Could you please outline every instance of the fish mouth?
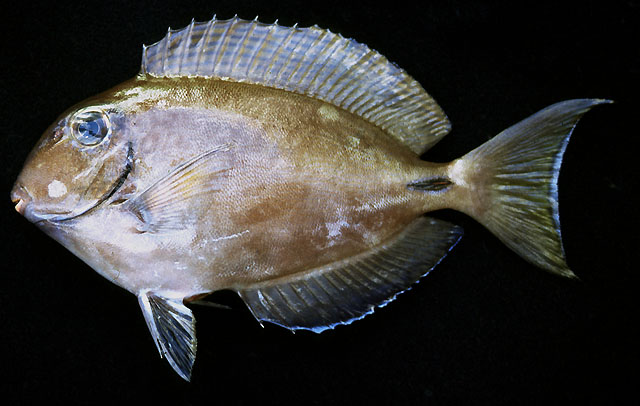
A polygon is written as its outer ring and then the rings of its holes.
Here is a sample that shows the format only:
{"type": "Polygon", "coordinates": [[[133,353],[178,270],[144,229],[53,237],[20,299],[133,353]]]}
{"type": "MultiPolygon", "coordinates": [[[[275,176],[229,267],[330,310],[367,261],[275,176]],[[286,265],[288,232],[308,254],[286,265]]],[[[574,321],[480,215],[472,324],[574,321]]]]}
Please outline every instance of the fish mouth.
{"type": "Polygon", "coordinates": [[[23,184],[16,183],[11,193],[11,199],[15,206],[15,210],[30,221],[36,223],[47,220],[56,216],[67,214],[68,213],[39,213],[33,210],[33,206],[31,204],[33,199],[27,188],[23,184]]]}
{"type": "Polygon", "coordinates": [[[12,193],[12,201],[17,204],[15,207],[17,211],[30,221],[37,225],[44,223],[53,223],[57,225],[62,225],[66,222],[75,219],[92,211],[111,198],[122,186],[125,182],[133,168],[133,156],[134,154],[131,141],[129,142],[127,152],[126,163],[121,173],[112,184],[110,188],[94,203],[76,213],[72,212],[58,213],[43,213],[35,211],[29,203],[32,199],[24,186],[17,187],[18,192],[12,193]]]}
{"type": "Polygon", "coordinates": [[[24,216],[27,208],[32,199],[31,195],[24,185],[16,183],[11,193],[11,199],[15,206],[15,210],[20,214],[24,216]]]}

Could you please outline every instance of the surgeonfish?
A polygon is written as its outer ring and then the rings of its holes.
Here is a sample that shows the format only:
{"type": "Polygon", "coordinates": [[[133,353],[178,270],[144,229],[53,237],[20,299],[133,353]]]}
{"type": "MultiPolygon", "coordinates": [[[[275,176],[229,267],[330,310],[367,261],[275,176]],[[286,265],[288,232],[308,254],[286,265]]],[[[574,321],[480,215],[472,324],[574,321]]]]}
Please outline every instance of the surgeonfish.
{"type": "Polygon", "coordinates": [[[577,99],[554,104],[512,126],[460,158],[448,163],[429,163],[419,158],[450,131],[449,119],[433,98],[408,74],[371,48],[316,26],[299,28],[239,19],[213,20],[169,31],[161,41],[143,48],[141,71],[136,77],[68,109],[50,126],[29,155],[11,193],[17,211],[107,279],[136,295],[157,349],[181,377],[189,381],[196,354],[195,320],[188,305],[222,289],[236,291],[259,322],[270,322],[292,330],[303,329],[318,332],[358,320],[391,301],[435,267],[464,234],[459,226],[423,214],[445,208],[459,210],[480,222],[521,257],[540,268],[565,277],[575,277],[565,262],[558,213],[557,180],[563,153],[576,122],[593,106],[610,102],[602,99],[577,99]]]}

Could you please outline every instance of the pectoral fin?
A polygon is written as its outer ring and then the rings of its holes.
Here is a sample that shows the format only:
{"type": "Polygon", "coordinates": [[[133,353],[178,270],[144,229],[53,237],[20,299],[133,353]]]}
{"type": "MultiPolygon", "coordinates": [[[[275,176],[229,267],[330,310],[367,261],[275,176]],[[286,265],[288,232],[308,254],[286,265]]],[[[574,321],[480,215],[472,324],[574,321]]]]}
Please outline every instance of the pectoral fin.
{"type": "Polygon", "coordinates": [[[139,232],[158,232],[170,230],[178,230],[186,228],[194,218],[192,210],[194,198],[206,199],[207,194],[214,193],[222,188],[228,171],[231,167],[229,156],[221,156],[221,154],[230,150],[232,145],[226,144],[212,149],[197,156],[179,166],[139,194],[125,203],[128,210],[134,213],[142,223],[139,232]]]}
{"type": "Polygon", "coordinates": [[[143,292],[137,297],[147,324],[161,357],[165,357],[173,369],[186,381],[190,381],[191,372],[196,355],[197,342],[195,332],[195,320],[191,310],[184,305],[182,299],[171,299],[157,296],[151,292],[143,292]]]}

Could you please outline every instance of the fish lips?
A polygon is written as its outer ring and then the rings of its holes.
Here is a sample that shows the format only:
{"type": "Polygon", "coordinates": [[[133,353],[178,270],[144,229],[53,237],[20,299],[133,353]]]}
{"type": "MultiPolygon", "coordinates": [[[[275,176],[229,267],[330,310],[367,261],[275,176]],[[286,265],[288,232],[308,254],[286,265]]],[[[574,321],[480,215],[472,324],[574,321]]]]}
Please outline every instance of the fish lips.
{"type": "Polygon", "coordinates": [[[55,223],[75,218],[87,212],[97,205],[97,203],[93,202],[85,207],[71,211],[63,212],[55,212],[41,211],[37,210],[34,204],[33,199],[26,187],[16,182],[11,192],[11,199],[15,206],[16,211],[23,216],[29,221],[39,225],[44,222],[55,223]]]}
{"type": "Polygon", "coordinates": [[[39,226],[43,225],[46,223],[57,225],[61,225],[70,224],[71,221],[95,209],[111,197],[120,186],[118,183],[108,194],[98,199],[92,200],[70,211],[57,212],[46,208],[39,209],[29,194],[21,191],[27,189],[18,187],[16,192],[11,194],[12,200],[15,204],[16,211],[25,217],[29,221],[39,226]]]}

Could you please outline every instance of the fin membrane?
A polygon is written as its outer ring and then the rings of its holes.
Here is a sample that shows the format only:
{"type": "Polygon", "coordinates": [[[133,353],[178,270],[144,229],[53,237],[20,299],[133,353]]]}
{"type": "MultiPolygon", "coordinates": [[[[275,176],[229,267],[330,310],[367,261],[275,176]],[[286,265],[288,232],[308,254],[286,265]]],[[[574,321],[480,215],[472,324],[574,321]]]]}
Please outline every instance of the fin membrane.
{"type": "Polygon", "coordinates": [[[462,228],[437,219],[423,217],[416,220],[392,240],[365,253],[312,270],[301,275],[269,281],[238,291],[256,319],[273,323],[292,330],[307,329],[318,333],[341,324],[348,324],[373,312],[376,307],[383,306],[395,299],[396,295],[408,289],[442,260],[462,236],[462,228]]]}
{"type": "Polygon", "coordinates": [[[306,28],[282,26],[238,19],[218,20],[214,18],[208,22],[194,22],[182,29],[169,31],[162,40],[143,49],[141,75],[166,76],[202,76],[262,85],[282,89],[320,99],[358,115],[379,127],[418,154],[423,153],[449,132],[451,127],[447,117],[432,97],[407,73],[367,46],[315,26],[306,28]]]}
{"type": "Polygon", "coordinates": [[[222,145],[201,154],[174,169],[171,173],[157,181],[151,186],[125,203],[127,208],[136,215],[143,225],[138,231],[145,232],[158,232],[170,230],[177,230],[185,228],[194,221],[193,214],[190,209],[190,200],[220,190],[226,171],[230,169],[225,159],[221,159],[219,154],[229,150],[230,145],[222,145]]]}
{"type": "Polygon", "coordinates": [[[138,298],[144,317],[161,357],[165,357],[173,369],[185,380],[189,382],[196,355],[197,342],[195,332],[195,320],[190,309],[183,304],[182,299],[170,299],[157,296],[149,292],[139,294],[138,298]]]}
{"type": "Polygon", "coordinates": [[[569,277],[576,277],[567,265],[561,239],[558,203],[557,181],[563,155],[573,129],[582,115],[595,105],[611,102],[607,100],[591,99],[577,99],[554,104],[502,132],[461,159],[471,171],[465,175],[481,192],[473,200],[484,203],[480,209],[469,213],[490,230],[509,247],[531,263],[550,272],[569,277]]]}

